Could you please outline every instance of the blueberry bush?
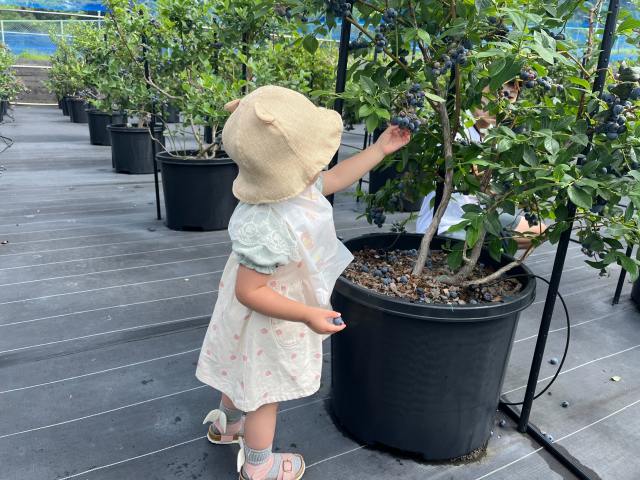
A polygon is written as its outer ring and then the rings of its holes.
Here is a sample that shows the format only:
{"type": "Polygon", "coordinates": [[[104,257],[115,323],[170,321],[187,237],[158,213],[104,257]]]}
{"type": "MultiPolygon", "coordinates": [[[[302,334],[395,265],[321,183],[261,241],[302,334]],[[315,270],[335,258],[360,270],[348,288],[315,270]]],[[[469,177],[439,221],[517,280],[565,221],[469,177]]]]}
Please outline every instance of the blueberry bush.
{"type": "Polygon", "coordinates": [[[25,93],[26,89],[22,81],[17,76],[13,66],[15,63],[15,57],[5,45],[0,44],[0,99],[5,100],[13,101],[21,94],[25,93]]]}
{"type": "MultiPolygon", "coordinates": [[[[285,3],[292,15],[305,11],[310,20],[307,36],[324,37],[343,17],[360,36],[351,42],[347,87],[342,97],[371,132],[390,123],[412,131],[412,140],[401,156],[401,168],[411,173],[368,198],[368,218],[381,226],[387,213],[398,209],[398,192],[408,191],[421,196],[441,186],[444,196],[423,238],[413,275],[420,274],[428,257],[430,245],[454,191],[477,196],[478,204],[465,205],[462,221],[449,231],[465,231],[465,241],[451,243],[448,258],[453,274],[438,279],[456,285],[487,283],[523,262],[535,248],[548,241],[554,243],[575,221],[575,234],[582,243],[590,265],[604,272],[608,265],[619,263],[637,279],[640,260],[625,257],[624,244],[639,244],[640,174],[637,157],[640,152],[640,67],[630,63],[614,64],[607,70],[604,93],[592,92],[600,44],[598,24],[603,25],[606,8],[599,12],[592,3],[580,0],[526,1],[450,0],[446,2],[403,0],[293,0],[285,3]],[[521,213],[531,226],[544,222],[548,228],[542,235],[531,235],[531,246],[517,256],[517,243],[503,229],[498,216],[502,213],[521,213]],[[484,248],[498,261],[505,254],[516,257],[494,273],[479,280],[469,278],[484,248]],[[478,120],[480,110],[495,121],[495,127],[483,129],[482,143],[469,140],[463,133],[478,120]],[[579,15],[590,27],[579,45],[565,33],[569,20],[579,15]],[[577,213],[570,218],[567,201],[577,205],[577,213]],[[509,83],[515,87],[517,99],[503,86],[509,83]]],[[[638,22],[624,11],[619,18],[619,30],[637,39],[638,22]]],[[[329,96],[330,91],[315,91],[316,95],[329,96]]]]}

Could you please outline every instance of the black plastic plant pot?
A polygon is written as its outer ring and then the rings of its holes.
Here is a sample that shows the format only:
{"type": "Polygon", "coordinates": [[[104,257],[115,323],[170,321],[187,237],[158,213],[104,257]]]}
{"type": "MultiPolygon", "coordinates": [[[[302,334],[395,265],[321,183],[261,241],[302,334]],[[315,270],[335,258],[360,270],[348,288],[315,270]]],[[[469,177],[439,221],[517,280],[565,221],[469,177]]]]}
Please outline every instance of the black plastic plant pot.
{"type": "Polygon", "coordinates": [[[70,114],[69,115],[68,101],[69,97],[65,96],[60,100],[63,115],[65,116],[69,116],[70,114]]]}
{"type": "Polygon", "coordinates": [[[57,101],[58,107],[58,109],[62,109],[63,108],[62,104],[62,100],[60,97],[57,101]]]}
{"type": "Polygon", "coordinates": [[[632,288],[631,296],[632,300],[636,303],[636,305],[640,307],[640,279],[635,281],[632,288]]]}
{"type": "MultiPolygon", "coordinates": [[[[520,312],[533,302],[535,295],[535,278],[521,277],[523,287],[517,295],[499,303],[454,306],[442,304],[415,304],[363,288],[342,277],[337,280],[332,299],[333,310],[340,311],[348,327],[331,339],[332,361],[332,407],[335,419],[345,430],[359,441],[369,445],[381,445],[420,455],[427,460],[451,460],[485,447],[490,437],[520,312]]],[[[345,244],[352,252],[367,248],[386,249],[418,249],[422,236],[415,234],[372,234],[349,240],[345,244]]],[[[526,267],[512,269],[510,275],[531,274],[526,267]]],[[[488,265],[498,266],[487,254],[480,259],[488,265]]],[[[439,248],[443,240],[434,239],[433,248],[439,248]]]]}
{"type": "Polygon", "coordinates": [[[165,152],[158,153],[156,158],[161,167],[165,209],[166,226],[174,230],[186,230],[207,231],[227,229],[232,214],[238,202],[232,192],[232,184],[238,173],[238,166],[223,152],[218,152],[215,159],[194,159],[195,152],[188,151],[169,154],[165,152]]]}
{"type": "Polygon", "coordinates": [[[87,109],[90,143],[93,145],[102,145],[107,146],[111,145],[111,138],[107,129],[107,126],[113,124],[121,124],[125,122],[124,115],[117,113],[109,113],[103,112],[93,109],[87,109]]]}
{"type": "Polygon", "coordinates": [[[71,97],[67,99],[67,104],[70,116],[71,123],[88,123],[88,116],[86,111],[87,107],[87,103],[84,99],[71,97]]]}
{"type": "Polygon", "coordinates": [[[0,104],[0,112],[2,115],[6,115],[8,112],[9,101],[5,99],[3,99],[0,104]]]}
{"type": "MultiPolygon", "coordinates": [[[[113,124],[106,127],[110,134],[111,139],[112,157],[112,165],[117,173],[140,174],[146,174],[153,173],[154,169],[152,137],[148,128],[128,127],[124,124],[113,124]]],[[[157,125],[154,131],[154,137],[162,143],[164,143],[163,130],[162,125],[157,125]]],[[[160,145],[155,144],[156,150],[162,149],[160,145]]]]}
{"type": "MultiPolygon", "coordinates": [[[[369,172],[369,187],[368,191],[370,194],[374,194],[384,186],[388,180],[394,180],[400,178],[403,173],[397,171],[395,164],[384,164],[369,172]]],[[[421,198],[413,202],[407,199],[403,199],[403,210],[406,212],[419,211],[422,203],[422,198],[421,198]]]]}
{"type": "Polygon", "coordinates": [[[179,123],[180,121],[179,111],[178,108],[173,105],[170,104],[167,108],[165,113],[164,116],[165,116],[164,120],[168,123],[179,123]]]}

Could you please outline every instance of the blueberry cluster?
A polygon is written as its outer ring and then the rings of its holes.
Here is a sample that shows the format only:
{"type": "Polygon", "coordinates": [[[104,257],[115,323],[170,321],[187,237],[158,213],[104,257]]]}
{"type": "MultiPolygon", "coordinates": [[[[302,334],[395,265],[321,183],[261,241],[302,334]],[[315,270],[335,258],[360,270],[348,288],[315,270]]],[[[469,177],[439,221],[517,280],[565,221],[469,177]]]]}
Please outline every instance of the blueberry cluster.
{"type": "Polygon", "coordinates": [[[349,50],[357,50],[362,49],[369,48],[370,44],[363,36],[359,36],[356,40],[351,41],[349,44],[349,50]]]}
{"type": "Polygon", "coordinates": [[[630,100],[635,101],[640,100],[640,87],[636,87],[634,88],[633,88],[630,94],[630,100]]]}
{"type": "Polygon", "coordinates": [[[595,131],[598,133],[605,134],[608,140],[612,141],[617,140],[619,136],[627,131],[626,122],[626,118],[624,114],[625,109],[633,105],[628,101],[623,103],[619,97],[610,92],[605,92],[601,98],[607,103],[608,108],[604,122],[597,125],[595,131]]]}
{"type": "Polygon", "coordinates": [[[558,41],[564,41],[566,38],[565,34],[564,34],[561,32],[556,33],[548,30],[546,30],[546,32],[549,36],[558,41]]]}
{"type": "Polygon", "coordinates": [[[591,212],[596,214],[600,214],[603,212],[606,205],[608,203],[607,200],[600,196],[597,196],[595,203],[591,208],[590,210],[591,212]]]}
{"type": "Polygon", "coordinates": [[[561,93],[565,90],[563,85],[554,83],[553,79],[547,76],[539,77],[536,72],[529,68],[526,68],[520,71],[520,79],[523,80],[525,87],[530,89],[534,88],[538,86],[542,87],[544,91],[549,92],[555,87],[557,93],[561,93]]]}
{"type": "Polygon", "coordinates": [[[397,125],[401,128],[407,129],[413,132],[418,130],[422,123],[420,119],[413,113],[409,113],[402,111],[396,116],[392,117],[390,123],[393,125],[397,125]]]}
{"type": "Polygon", "coordinates": [[[509,32],[509,28],[504,24],[504,18],[500,17],[490,16],[487,19],[489,24],[493,30],[493,35],[497,37],[502,37],[506,36],[509,32]]]}
{"type": "Polygon", "coordinates": [[[371,221],[375,224],[380,228],[384,225],[386,218],[384,214],[384,209],[381,207],[376,207],[371,210],[370,215],[371,221]]]}
{"type": "Polygon", "coordinates": [[[469,49],[463,44],[458,45],[453,45],[446,53],[441,56],[440,61],[433,62],[432,69],[432,74],[436,77],[438,77],[451,69],[456,64],[463,66],[467,64],[468,62],[469,49]]]}
{"type": "Polygon", "coordinates": [[[527,211],[525,211],[524,217],[525,219],[528,223],[530,227],[539,225],[539,220],[537,215],[534,213],[527,211]]]}
{"type": "Polygon", "coordinates": [[[337,17],[342,17],[349,14],[351,12],[352,4],[344,0],[325,0],[325,3],[328,9],[337,17]]]}
{"type": "Polygon", "coordinates": [[[384,35],[380,30],[376,31],[374,39],[375,43],[375,51],[378,53],[382,53],[387,45],[387,41],[384,35]]]}
{"type": "MultiPolygon", "coordinates": [[[[274,8],[275,13],[280,16],[285,18],[290,21],[294,16],[291,7],[281,4],[276,4],[274,8]]],[[[306,12],[300,15],[300,21],[304,23],[308,22],[308,18],[306,12]]]]}

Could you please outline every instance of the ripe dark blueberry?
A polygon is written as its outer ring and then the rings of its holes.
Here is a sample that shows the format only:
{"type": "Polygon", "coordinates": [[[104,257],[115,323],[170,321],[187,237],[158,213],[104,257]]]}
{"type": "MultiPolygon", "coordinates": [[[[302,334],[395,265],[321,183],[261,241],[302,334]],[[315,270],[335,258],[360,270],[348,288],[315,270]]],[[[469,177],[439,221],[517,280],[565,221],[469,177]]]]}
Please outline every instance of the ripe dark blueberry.
{"type": "Polygon", "coordinates": [[[485,301],[489,302],[493,300],[493,295],[487,292],[488,293],[484,293],[483,298],[485,301]]]}
{"type": "Polygon", "coordinates": [[[370,271],[368,266],[366,265],[362,265],[361,267],[361,271],[365,273],[368,273],[370,271]]]}
{"type": "Polygon", "coordinates": [[[499,427],[504,428],[507,424],[506,420],[502,419],[499,423],[499,427]]]}
{"type": "Polygon", "coordinates": [[[405,275],[404,275],[399,278],[400,283],[406,284],[409,281],[407,276],[405,275]]]}
{"type": "Polygon", "coordinates": [[[557,358],[556,357],[552,357],[549,361],[549,364],[553,365],[557,365],[559,363],[557,358]]]}
{"type": "Polygon", "coordinates": [[[616,140],[618,137],[619,136],[618,133],[609,132],[608,131],[606,135],[609,140],[616,140]]]}
{"type": "Polygon", "coordinates": [[[373,276],[376,277],[382,277],[382,273],[381,270],[377,269],[375,271],[374,269],[373,276]]]}
{"type": "Polygon", "coordinates": [[[620,125],[624,125],[626,122],[626,118],[623,116],[619,116],[616,120],[616,122],[620,125]]]}
{"type": "Polygon", "coordinates": [[[435,77],[439,77],[441,74],[441,70],[439,69],[434,68],[432,69],[432,73],[435,77]]]}
{"type": "Polygon", "coordinates": [[[383,280],[382,280],[384,285],[390,285],[392,283],[392,279],[388,278],[383,278],[383,280]]]}
{"type": "Polygon", "coordinates": [[[383,274],[387,274],[389,272],[389,268],[387,267],[383,267],[380,269],[383,274]]]}
{"type": "Polygon", "coordinates": [[[556,84],[556,89],[558,93],[560,93],[564,92],[565,89],[563,85],[558,84],[557,86],[556,84]]]}
{"type": "Polygon", "coordinates": [[[520,78],[523,80],[529,80],[529,75],[528,71],[524,70],[523,69],[520,73],[520,78]]]}
{"type": "Polygon", "coordinates": [[[399,125],[399,117],[395,116],[393,117],[392,117],[390,121],[391,125],[399,125]]]}
{"type": "Polygon", "coordinates": [[[626,125],[620,125],[618,128],[616,133],[619,135],[626,133],[627,129],[626,125]]]}
{"type": "Polygon", "coordinates": [[[608,132],[617,133],[619,126],[617,123],[618,122],[609,121],[611,122],[607,122],[605,131],[608,132]]]}
{"type": "Polygon", "coordinates": [[[530,89],[535,87],[536,86],[536,82],[532,80],[530,80],[525,82],[525,87],[530,89]]]}
{"type": "Polygon", "coordinates": [[[424,296],[425,292],[425,290],[423,288],[419,287],[416,288],[416,293],[420,296],[424,296]]]}
{"type": "Polygon", "coordinates": [[[619,104],[615,105],[614,105],[612,109],[613,116],[617,116],[621,114],[624,110],[624,106],[619,104]]]}
{"type": "Polygon", "coordinates": [[[344,325],[344,322],[342,318],[340,317],[336,317],[332,319],[334,326],[339,326],[344,325]]]}
{"type": "Polygon", "coordinates": [[[568,408],[569,406],[569,402],[565,401],[564,400],[561,404],[562,407],[564,408],[568,408]]]}
{"type": "Polygon", "coordinates": [[[633,89],[630,94],[630,99],[635,101],[640,99],[640,87],[637,87],[633,89]]]}
{"type": "Polygon", "coordinates": [[[616,100],[616,96],[614,94],[610,93],[607,92],[602,95],[602,100],[606,102],[608,104],[612,105],[614,104],[616,100]]]}

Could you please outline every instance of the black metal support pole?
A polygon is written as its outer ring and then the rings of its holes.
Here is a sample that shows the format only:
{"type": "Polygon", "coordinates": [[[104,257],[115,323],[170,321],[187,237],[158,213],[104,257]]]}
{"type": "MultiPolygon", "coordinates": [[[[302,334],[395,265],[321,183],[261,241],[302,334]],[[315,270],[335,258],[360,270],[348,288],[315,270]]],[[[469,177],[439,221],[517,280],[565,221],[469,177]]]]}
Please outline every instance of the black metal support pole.
{"type": "MultiPolygon", "coordinates": [[[[248,33],[244,32],[242,36],[242,51],[246,59],[249,55],[248,46],[248,33]]],[[[242,77],[244,81],[247,81],[247,74],[248,72],[246,62],[242,62],[242,77]]],[[[242,95],[246,95],[248,91],[248,86],[243,84],[242,89],[242,95]]]]}
{"type": "MultiPolygon", "coordinates": [[[[626,269],[622,268],[617,284],[613,299],[612,300],[612,305],[617,305],[619,302],[622,290],[626,276],[626,269]]],[[[628,245],[625,255],[628,257],[631,257],[633,250],[633,245],[628,245]]]]}
{"type": "MultiPolygon", "coordinates": [[[[573,222],[561,235],[558,245],[543,312],[525,395],[520,416],[518,422],[518,431],[522,433],[527,432],[532,405],[539,376],[541,365],[559,286],[566,257],[567,249],[569,244],[573,222]]],[[[610,0],[608,12],[600,50],[597,75],[594,82],[593,91],[602,94],[611,53],[615,37],[616,23],[619,10],[619,0],[610,0]]],[[[571,219],[575,216],[576,206],[569,201],[567,205],[568,213],[567,217],[571,219]]],[[[590,151],[591,140],[585,150],[585,154],[590,151]]]]}
{"type": "MultiPolygon", "coordinates": [[[[344,16],[342,20],[339,48],[339,54],[337,67],[336,84],[335,92],[339,94],[344,92],[346,84],[348,52],[351,30],[351,24],[344,16]]],[[[336,98],[334,105],[334,110],[342,116],[344,103],[342,98],[336,98]]],[[[337,150],[328,167],[331,168],[338,163],[339,150],[337,150]]],[[[333,195],[328,196],[328,200],[333,204],[333,195]]]]}
{"type": "MultiPolygon", "coordinates": [[[[162,220],[160,202],[159,183],[158,170],[156,158],[156,141],[154,137],[155,133],[156,107],[154,100],[151,104],[150,132],[151,140],[151,150],[154,169],[154,177],[156,200],[157,219],[162,220]]],[[[150,79],[150,69],[147,55],[146,36],[142,35],[142,48],[144,60],[144,75],[147,82],[147,89],[148,91],[152,88],[148,82],[150,79]]]]}

